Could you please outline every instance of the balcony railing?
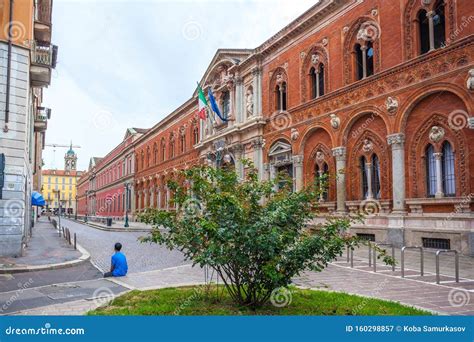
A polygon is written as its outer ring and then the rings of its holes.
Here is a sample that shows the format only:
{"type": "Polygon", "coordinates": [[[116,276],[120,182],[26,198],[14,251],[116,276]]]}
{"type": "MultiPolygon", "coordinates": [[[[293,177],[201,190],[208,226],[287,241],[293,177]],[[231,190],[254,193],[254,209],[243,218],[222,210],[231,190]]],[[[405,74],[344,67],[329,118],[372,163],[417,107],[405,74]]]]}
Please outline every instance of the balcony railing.
{"type": "Polygon", "coordinates": [[[37,107],[37,117],[39,118],[50,119],[51,117],[51,109],[46,107],[37,107]]]}
{"type": "Polygon", "coordinates": [[[57,46],[49,44],[41,44],[37,42],[34,42],[32,48],[32,63],[43,66],[55,68],[56,64],[57,57],[57,53],[58,49],[57,46]]]}
{"type": "Polygon", "coordinates": [[[51,23],[52,4],[52,0],[36,0],[35,3],[36,3],[35,8],[35,21],[50,25],[51,23]]]}

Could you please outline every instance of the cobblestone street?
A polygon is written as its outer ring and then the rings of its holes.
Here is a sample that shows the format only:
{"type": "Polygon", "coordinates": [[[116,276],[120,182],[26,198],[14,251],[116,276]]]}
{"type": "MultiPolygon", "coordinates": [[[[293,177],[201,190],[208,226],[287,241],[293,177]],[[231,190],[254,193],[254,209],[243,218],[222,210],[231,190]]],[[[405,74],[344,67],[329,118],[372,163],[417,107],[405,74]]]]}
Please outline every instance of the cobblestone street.
{"type": "Polygon", "coordinates": [[[61,225],[69,228],[71,232],[77,234],[78,243],[88,251],[91,255],[91,261],[103,271],[108,271],[110,267],[110,259],[113,253],[113,247],[116,241],[122,243],[123,247],[122,251],[127,257],[129,269],[129,273],[157,270],[186,264],[181,253],[177,251],[171,251],[157,244],[141,243],[138,239],[143,236],[147,236],[147,232],[114,232],[101,230],[70,220],[62,218],[61,225]]]}

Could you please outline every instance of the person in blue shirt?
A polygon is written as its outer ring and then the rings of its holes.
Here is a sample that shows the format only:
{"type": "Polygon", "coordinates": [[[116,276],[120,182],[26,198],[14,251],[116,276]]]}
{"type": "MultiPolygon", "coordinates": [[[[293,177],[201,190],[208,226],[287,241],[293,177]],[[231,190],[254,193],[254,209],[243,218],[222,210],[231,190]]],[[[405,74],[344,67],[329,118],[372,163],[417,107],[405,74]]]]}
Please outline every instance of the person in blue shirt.
{"type": "Polygon", "coordinates": [[[121,251],[122,247],[121,243],[117,242],[114,247],[115,252],[111,259],[111,267],[110,272],[106,272],[103,277],[119,277],[124,276],[127,274],[128,268],[127,261],[125,256],[121,251]]]}

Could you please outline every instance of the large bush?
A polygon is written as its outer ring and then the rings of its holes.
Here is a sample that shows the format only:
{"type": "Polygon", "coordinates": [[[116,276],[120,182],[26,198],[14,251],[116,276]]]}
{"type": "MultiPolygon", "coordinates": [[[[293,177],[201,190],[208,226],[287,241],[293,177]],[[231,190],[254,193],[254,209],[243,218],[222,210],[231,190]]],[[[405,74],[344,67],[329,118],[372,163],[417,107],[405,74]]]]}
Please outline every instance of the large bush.
{"type": "Polygon", "coordinates": [[[343,252],[346,245],[357,242],[345,233],[352,220],[347,217],[338,217],[330,218],[316,230],[309,230],[307,223],[317,215],[319,192],[323,188],[320,183],[298,192],[292,192],[288,186],[278,189],[283,184],[289,184],[279,179],[272,181],[259,181],[256,170],[249,164],[244,180],[239,180],[237,174],[231,170],[206,166],[199,166],[182,172],[167,184],[173,196],[171,205],[177,210],[163,211],[149,209],[141,215],[141,220],[154,226],[152,233],[144,240],[166,245],[171,249],[180,249],[187,259],[200,266],[209,266],[217,272],[223,281],[231,297],[239,304],[257,307],[268,301],[274,289],[288,286],[293,278],[305,270],[320,271],[343,252]]]}

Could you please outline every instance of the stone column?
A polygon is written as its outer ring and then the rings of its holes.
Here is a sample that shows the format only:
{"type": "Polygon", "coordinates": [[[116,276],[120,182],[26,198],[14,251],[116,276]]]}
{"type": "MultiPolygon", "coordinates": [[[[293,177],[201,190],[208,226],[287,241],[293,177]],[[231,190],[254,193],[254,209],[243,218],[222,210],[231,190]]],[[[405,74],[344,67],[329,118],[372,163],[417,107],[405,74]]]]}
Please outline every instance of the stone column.
{"type": "Polygon", "coordinates": [[[257,169],[258,171],[259,180],[264,180],[265,178],[265,174],[263,160],[263,140],[260,136],[260,138],[258,138],[252,142],[254,150],[254,165],[257,169]]]}
{"type": "Polygon", "coordinates": [[[160,209],[161,209],[162,204],[161,201],[162,203],[161,196],[161,187],[158,187],[157,192],[157,208],[160,209]]]}
{"type": "Polygon", "coordinates": [[[169,210],[170,193],[170,191],[168,187],[166,187],[165,205],[166,210],[169,210]]]}
{"type": "Polygon", "coordinates": [[[150,205],[148,206],[153,207],[154,205],[155,189],[154,187],[153,187],[152,187],[149,189],[150,193],[150,205]]]}
{"type": "Polygon", "coordinates": [[[435,49],[434,42],[434,26],[433,17],[435,14],[435,12],[434,11],[430,11],[425,15],[427,15],[429,26],[429,39],[430,51],[435,49]]]}
{"type": "Polygon", "coordinates": [[[303,155],[296,155],[291,159],[293,159],[294,177],[294,190],[297,191],[301,191],[303,188],[303,183],[304,185],[303,178],[303,155]]]}
{"type": "Polygon", "coordinates": [[[436,189],[435,198],[440,198],[444,197],[443,189],[442,184],[442,154],[443,153],[439,152],[433,154],[435,158],[436,166],[436,189]]]}
{"type": "Polygon", "coordinates": [[[367,77],[367,46],[363,45],[364,46],[361,46],[362,57],[363,69],[363,79],[367,77]]]}
{"type": "Polygon", "coordinates": [[[256,116],[261,116],[262,114],[261,109],[262,111],[261,95],[262,97],[261,84],[261,71],[260,67],[257,67],[252,70],[253,76],[253,86],[252,84],[253,90],[254,112],[255,117],[256,116]]]}
{"type": "Polygon", "coordinates": [[[337,211],[341,213],[347,212],[346,211],[345,203],[346,199],[345,176],[346,169],[345,171],[346,165],[346,148],[342,146],[332,149],[333,155],[336,160],[336,169],[337,177],[336,181],[337,195],[337,211]]]}
{"type": "MultiPolygon", "coordinates": [[[[367,200],[371,200],[373,199],[372,180],[372,164],[370,161],[366,161],[365,165],[366,171],[366,179],[368,187],[367,190],[367,200]]],[[[365,159],[368,160],[370,159],[365,159]]]]}
{"type": "Polygon", "coordinates": [[[392,178],[393,200],[393,213],[405,213],[405,189],[406,185],[405,180],[405,166],[404,149],[405,135],[402,133],[395,133],[387,136],[387,143],[391,146],[392,152],[392,178]]]}
{"type": "Polygon", "coordinates": [[[236,83],[235,90],[235,109],[236,123],[240,123],[244,121],[243,106],[243,84],[242,77],[236,77],[235,80],[235,85],[236,83]]]}
{"type": "Polygon", "coordinates": [[[316,75],[316,97],[317,99],[320,95],[320,91],[319,87],[320,87],[319,83],[320,79],[319,78],[321,77],[319,69],[319,66],[316,71],[315,69],[316,75]]]}
{"type": "Polygon", "coordinates": [[[244,166],[242,162],[243,150],[243,145],[239,144],[233,148],[233,149],[235,161],[235,167],[237,175],[240,179],[243,179],[244,175],[244,166]]]}

